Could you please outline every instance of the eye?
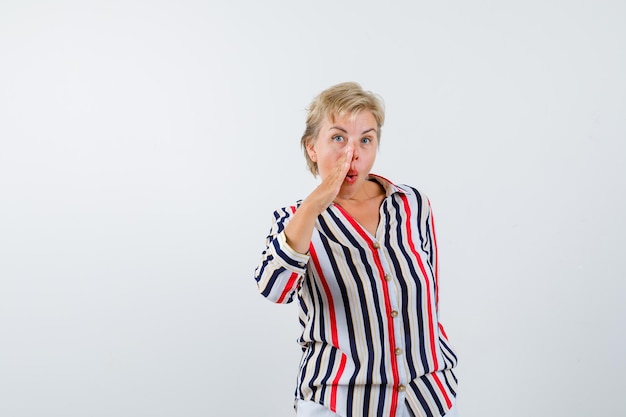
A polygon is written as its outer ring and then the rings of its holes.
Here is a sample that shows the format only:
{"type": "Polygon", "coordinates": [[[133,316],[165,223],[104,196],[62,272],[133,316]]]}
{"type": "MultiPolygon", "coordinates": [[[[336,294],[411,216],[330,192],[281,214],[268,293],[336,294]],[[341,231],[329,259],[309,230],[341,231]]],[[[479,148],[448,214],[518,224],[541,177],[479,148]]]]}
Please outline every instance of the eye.
{"type": "Polygon", "coordinates": [[[367,137],[365,137],[361,139],[361,143],[366,144],[368,144],[372,142],[371,138],[367,137]]]}
{"type": "Polygon", "coordinates": [[[332,141],[335,142],[341,142],[345,139],[340,135],[336,135],[332,137],[332,141]]]}

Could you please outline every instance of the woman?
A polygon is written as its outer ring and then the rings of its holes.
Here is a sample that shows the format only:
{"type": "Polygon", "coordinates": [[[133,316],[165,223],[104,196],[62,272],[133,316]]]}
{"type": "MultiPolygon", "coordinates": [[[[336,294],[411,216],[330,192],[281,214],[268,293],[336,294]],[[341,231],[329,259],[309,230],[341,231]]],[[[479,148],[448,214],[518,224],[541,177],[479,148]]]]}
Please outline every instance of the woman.
{"type": "Polygon", "coordinates": [[[321,178],[321,183],[306,199],[293,206],[277,210],[262,258],[255,275],[260,292],[271,301],[285,304],[297,298],[302,332],[299,342],[303,350],[296,391],[296,416],[388,417],[453,415],[457,381],[453,371],[457,360],[438,317],[437,249],[433,219],[428,199],[420,191],[408,186],[395,184],[370,172],[376,158],[384,116],[383,104],[373,93],[364,91],[357,83],[343,83],[324,90],[311,104],[301,142],[310,171],[321,178]]]}

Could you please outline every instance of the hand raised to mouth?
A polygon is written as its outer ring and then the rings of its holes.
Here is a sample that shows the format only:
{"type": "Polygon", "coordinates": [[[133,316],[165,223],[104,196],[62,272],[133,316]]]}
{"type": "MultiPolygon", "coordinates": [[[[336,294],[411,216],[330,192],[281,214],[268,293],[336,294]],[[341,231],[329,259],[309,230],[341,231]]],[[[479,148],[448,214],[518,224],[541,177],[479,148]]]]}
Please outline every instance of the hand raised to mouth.
{"type": "Polygon", "coordinates": [[[288,244],[296,251],[300,253],[306,253],[308,250],[316,219],[333,201],[337,196],[340,191],[344,181],[356,181],[357,176],[348,176],[354,153],[354,149],[351,144],[345,148],[345,153],[338,159],[334,169],[321,182],[302,203],[296,212],[293,218],[286,227],[285,232],[288,244]]]}
{"type": "Polygon", "coordinates": [[[354,149],[352,145],[347,145],[345,152],[339,159],[333,171],[323,179],[319,186],[309,195],[305,201],[310,199],[314,202],[317,202],[317,206],[319,210],[318,214],[322,213],[333,201],[337,196],[344,181],[354,182],[356,180],[355,171],[350,169],[354,153],[354,149]]]}

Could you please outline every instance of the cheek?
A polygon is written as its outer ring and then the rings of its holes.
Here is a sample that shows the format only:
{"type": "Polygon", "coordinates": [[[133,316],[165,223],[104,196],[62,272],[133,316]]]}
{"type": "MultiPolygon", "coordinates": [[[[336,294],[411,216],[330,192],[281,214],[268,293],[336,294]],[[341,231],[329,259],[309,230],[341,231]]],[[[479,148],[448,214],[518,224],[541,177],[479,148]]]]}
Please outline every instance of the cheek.
{"type": "Polygon", "coordinates": [[[341,152],[329,150],[325,150],[317,153],[317,163],[320,174],[323,177],[328,173],[332,171],[337,164],[337,162],[341,156],[341,152]]]}
{"type": "Polygon", "coordinates": [[[361,159],[364,164],[370,168],[372,167],[375,161],[377,154],[375,151],[374,152],[370,152],[363,154],[362,155],[361,159]]]}
{"type": "Polygon", "coordinates": [[[319,150],[317,154],[318,158],[318,163],[328,164],[332,164],[336,162],[341,156],[342,152],[340,149],[326,148],[325,149],[319,150]]]}

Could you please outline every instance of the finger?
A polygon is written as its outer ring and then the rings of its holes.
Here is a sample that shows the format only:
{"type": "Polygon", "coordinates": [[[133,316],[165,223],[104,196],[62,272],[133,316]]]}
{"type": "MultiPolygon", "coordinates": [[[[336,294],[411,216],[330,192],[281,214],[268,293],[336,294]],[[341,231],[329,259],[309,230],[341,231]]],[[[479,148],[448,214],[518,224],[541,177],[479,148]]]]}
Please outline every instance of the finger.
{"type": "Polygon", "coordinates": [[[354,154],[354,148],[352,145],[348,145],[346,149],[346,158],[348,162],[351,162],[354,154]]]}
{"type": "Polygon", "coordinates": [[[322,182],[320,190],[321,191],[325,189],[329,199],[329,205],[336,196],[338,194],[341,187],[350,168],[354,152],[354,147],[350,145],[346,147],[345,151],[341,154],[336,163],[335,169],[322,182]]]}
{"type": "Polygon", "coordinates": [[[340,171],[342,179],[343,181],[343,179],[349,170],[352,160],[354,152],[354,148],[350,145],[348,147],[347,145],[345,152],[340,159],[339,164],[340,168],[341,167],[340,171]]]}
{"type": "Polygon", "coordinates": [[[353,149],[350,147],[348,147],[345,152],[338,161],[335,173],[335,177],[334,179],[336,183],[341,184],[344,180],[350,168],[353,153],[353,149]]]}

